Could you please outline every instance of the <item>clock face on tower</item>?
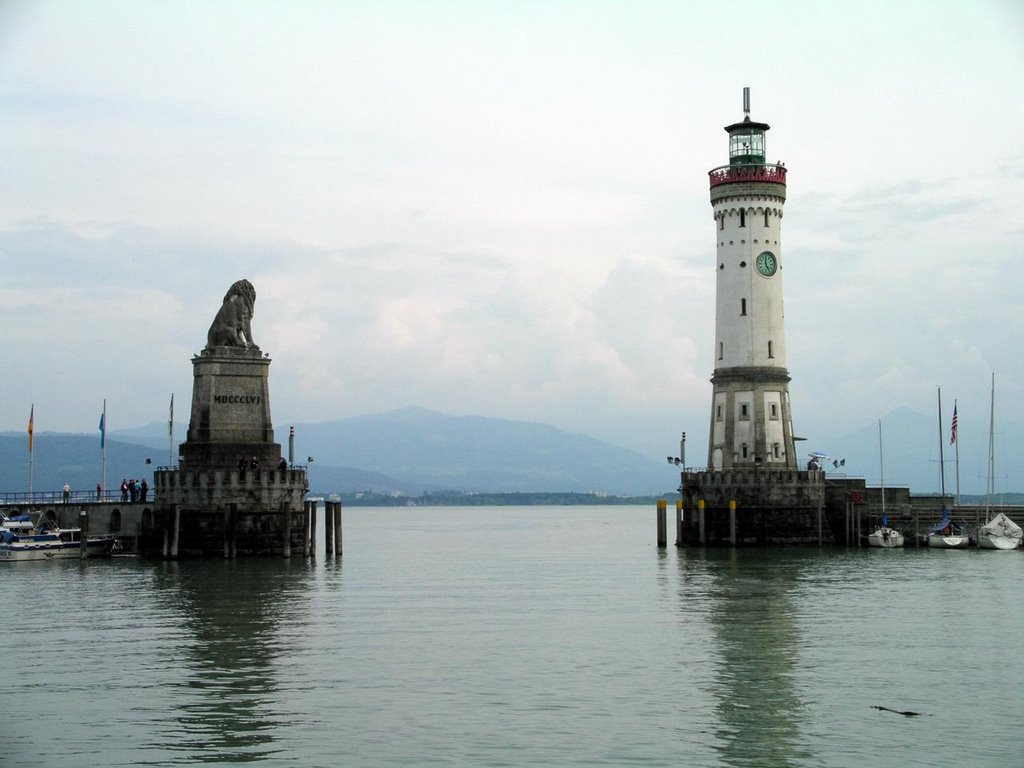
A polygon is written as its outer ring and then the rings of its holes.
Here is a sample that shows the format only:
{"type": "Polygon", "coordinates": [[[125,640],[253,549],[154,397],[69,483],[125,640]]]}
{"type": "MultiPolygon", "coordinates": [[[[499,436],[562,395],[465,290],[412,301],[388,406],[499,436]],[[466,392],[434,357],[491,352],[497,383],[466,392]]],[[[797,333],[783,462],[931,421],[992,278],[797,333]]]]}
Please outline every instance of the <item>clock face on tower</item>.
{"type": "Polygon", "coordinates": [[[778,265],[776,257],[770,251],[764,251],[757,256],[756,261],[756,268],[761,274],[767,277],[774,275],[777,270],[778,265]]]}

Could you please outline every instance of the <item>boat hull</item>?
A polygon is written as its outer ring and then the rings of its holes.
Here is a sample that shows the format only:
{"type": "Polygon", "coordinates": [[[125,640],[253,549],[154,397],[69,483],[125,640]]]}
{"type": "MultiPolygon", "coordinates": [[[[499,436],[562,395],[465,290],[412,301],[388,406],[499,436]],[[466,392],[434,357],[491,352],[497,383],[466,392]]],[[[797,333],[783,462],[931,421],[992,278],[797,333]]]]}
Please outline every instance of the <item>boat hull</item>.
{"type": "MultiPolygon", "coordinates": [[[[79,542],[14,542],[0,544],[0,562],[14,562],[79,558],[81,554],[81,547],[79,542]]],[[[113,537],[104,537],[89,540],[87,544],[87,553],[89,557],[103,557],[110,556],[113,552],[116,541],[113,537]]]]}
{"type": "Polygon", "coordinates": [[[1020,539],[1005,536],[978,534],[978,544],[979,549],[1004,550],[1014,550],[1021,546],[1020,539]]]}
{"type": "Polygon", "coordinates": [[[890,528],[881,528],[868,535],[868,544],[871,547],[886,548],[898,548],[904,546],[904,537],[902,533],[890,528]]]}
{"type": "Polygon", "coordinates": [[[928,535],[927,543],[930,548],[955,549],[967,548],[969,545],[969,536],[960,534],[939,534],[933,533],[928,535]]]}

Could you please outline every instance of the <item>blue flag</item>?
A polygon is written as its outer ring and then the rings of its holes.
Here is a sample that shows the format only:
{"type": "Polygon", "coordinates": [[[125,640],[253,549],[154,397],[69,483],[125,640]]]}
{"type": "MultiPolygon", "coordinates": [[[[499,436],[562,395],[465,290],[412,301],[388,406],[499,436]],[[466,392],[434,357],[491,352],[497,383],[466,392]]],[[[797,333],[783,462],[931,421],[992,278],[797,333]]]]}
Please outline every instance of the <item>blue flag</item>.
{"type": "Polygon", "coordinates": [[[105,447],[105,410],[101,415],[99,423],[100,439],[100,445],[101,449],[105,447]]]}

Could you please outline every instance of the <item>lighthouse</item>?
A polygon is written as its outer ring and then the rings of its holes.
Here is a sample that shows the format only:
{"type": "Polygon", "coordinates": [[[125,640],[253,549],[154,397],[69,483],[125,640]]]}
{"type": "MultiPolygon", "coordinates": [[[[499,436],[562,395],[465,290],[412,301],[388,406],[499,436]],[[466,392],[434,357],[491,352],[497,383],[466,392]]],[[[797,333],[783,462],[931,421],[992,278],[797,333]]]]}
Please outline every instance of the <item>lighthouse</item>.
{"type": "Polygon", "coordinates": [[[752,468],[797,469],[798,461],[794,445],[787,371],[783,300],[784,259],[781,226],[786,195],[786,168],[780,163],[767,163],[765,138],[770,125],[751,120],[749,88],[743,88],[743,120],[726,126],[729,148],[729,163],[709,170],[710,196],[715,229],[716,307],[715,354],[707,468],[714,470],[752,468]]]}

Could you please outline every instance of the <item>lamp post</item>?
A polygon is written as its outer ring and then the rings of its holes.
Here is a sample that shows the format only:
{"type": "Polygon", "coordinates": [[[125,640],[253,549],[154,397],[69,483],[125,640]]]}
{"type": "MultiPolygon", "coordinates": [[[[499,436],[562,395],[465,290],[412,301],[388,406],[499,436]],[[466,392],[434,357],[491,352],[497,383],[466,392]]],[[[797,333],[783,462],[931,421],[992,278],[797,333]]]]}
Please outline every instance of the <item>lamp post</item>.
{"type": "Polygon", "coordinates": [[[685,502],[685,451],[686,433],[682,431],[680,443],[680,454],[678,457],[668,456],[667,461],[670,465],[674,465],[680,468],[680,484],[678,490],[680,495],[680,499],[677,503],[676,528],[677,528],[676,545],[681,547],[682,543],[682,513],[685,502]]]}
{"type": "Polygon", "coordinates": [[[680,443],[680,456],[676,457],[670,456],[667,457],[667,463],[680,467],[680,481],[679,492],[682,499],[684,495],[685,467],[685,453],[686,433],[682,431],[680,443]]]}

